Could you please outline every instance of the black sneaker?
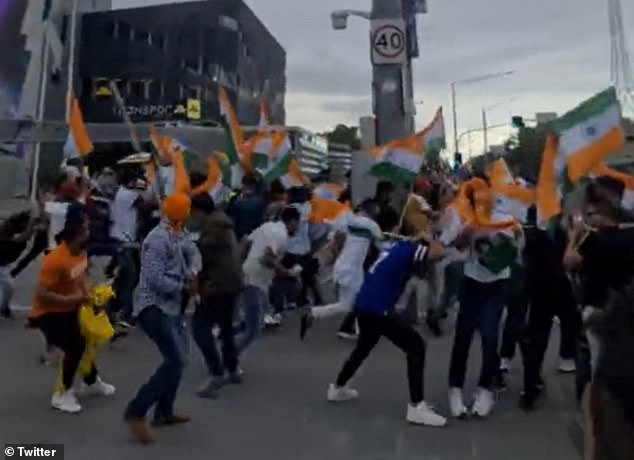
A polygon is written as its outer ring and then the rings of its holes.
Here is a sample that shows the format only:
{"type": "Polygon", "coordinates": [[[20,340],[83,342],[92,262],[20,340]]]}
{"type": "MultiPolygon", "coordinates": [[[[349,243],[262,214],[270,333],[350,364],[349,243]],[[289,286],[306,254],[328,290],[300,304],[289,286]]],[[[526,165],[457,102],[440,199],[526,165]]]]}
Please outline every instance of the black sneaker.
{"type": "Polygon", "coordinates": [[[508,390],[508,386],[504,375],[502,372],[498,372],[495,378],[494,384],[495,390],[499,393],[505,392],[508,390]]]}
{"type": "Polygon", "coordinates": [[[436,317],[428,314],[425,320],[428,327],[432,333],[434,337],[439,338],[443,336],[443,331],[441,327],[441,323],[439,318],[436,317]]]}
{"type": "Polygon", "coordinates": [[[312,326],[314,321],[314,318],[310,312],[310,311],[307,312],[303,314],[302,313],[300,324],[300,340],[304,340],[305,337],[308,331],[312,326]]]}
{"type": "Polygon", "coordinates": [[[535,388],[534,389],[522,391],[519,401],[519,405],[520,409],[526,412],[531,412],[537,409],[537,405],[539,398],[542,393],[539,389],[535,388]]]}
{"type": "Polygon", "coordinates": [[[0,311],[0,317],[3,319],[14,319],[14,316],[11,310],[7,308],[8,309],[2,309],[4,310],[0,311]]]}

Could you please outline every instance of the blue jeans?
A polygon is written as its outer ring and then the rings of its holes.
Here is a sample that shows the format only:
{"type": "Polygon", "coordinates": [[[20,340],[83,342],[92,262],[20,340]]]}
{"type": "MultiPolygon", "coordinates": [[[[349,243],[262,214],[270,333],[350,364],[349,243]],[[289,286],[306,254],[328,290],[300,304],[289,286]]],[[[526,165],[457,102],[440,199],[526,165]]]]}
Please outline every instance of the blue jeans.
{"type": "Polygon", "coordinates": [[[179,317],[165,315],[158,307],[152,306],[142,311],[137,320],[137,324],[156,345],[164,360],[153,375],[139,390],[136,396],[128,405],[126,411],[126,416],[144,418],[152,406],[156,405],[154,413],[155,418],[173,416],[173,405],[183,372],[185,361],[185,356],[181,339],[179,335],[179,317]]]}
{"type": "Polygon", "coordinates": [[[249,347],[259,335],[261,333],[264,313],[268,307],[268,299],[267,294],[260,289],[254,286],[247,286],[244,290],[238,301],[244,315],[245,331],[236,337],[236,348],[239,354],[249,347]]]}
{"type": "Polygon", "coordinates": [[[475,330],[478,329],[481,337],[482,359],[482,365],[478,387],[491,390],[499,369],[498,341],[499,327],[502,313],[507,302],[509,292],[508,285],[508,280],[501,280],[491,283],[481,283],[465,276],[461,284],[459,296],[460,303],[451,357],[449,376],[449,385],[453,388],[463,388],[469,351],[475,330]]]}
{"type": "Polygon", "coordinates": [[[0,267],[0,313],[7,315],[10,314],[10,303],[12,299],[14,291],[13,281],[9,273],[9,267],[0,267]]]}

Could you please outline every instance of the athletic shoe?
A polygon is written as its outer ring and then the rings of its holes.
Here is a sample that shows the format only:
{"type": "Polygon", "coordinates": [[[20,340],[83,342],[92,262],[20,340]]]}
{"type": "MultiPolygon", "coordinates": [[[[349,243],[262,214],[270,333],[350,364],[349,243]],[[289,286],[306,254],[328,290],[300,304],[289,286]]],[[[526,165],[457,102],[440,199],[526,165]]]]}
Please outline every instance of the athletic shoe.
{"type": "Polygon", "coordinates": [[[558,367],[558,371],[561,373],[572,373],[576,372],[576,365],[574,360],[572,359],[560,359],[558,367]]]}
{"type": "Polygon", "coordinates": [[[212,399],[216,399],[218,396],[218,390],[224,386],[226,382],[224,378],[221,378],[210,376],[197,388],[196,392],[197,396],[201,398],[212,399]]]}
{"type": "Polygon", "coordinates": [[[434,316],[428,314],[425,320],[427,326],[432,333],[434,337],[439,338],[443,336],[443,332],[440,319],[434,316]]]}
{"type": "Polygon", "coordinates": [[[303,314],[302,314],[300,322],[300,340],[304,340],[305,337],[308,331],[312,326],[314,321],[312,314],[309,310],[303,314]]]}
{"type": "Polygon", "coordinates": [[[115,395],[116,389],[113,385],[103,382],[98,376],[96,382],[90,385],[88,385],[83,382],[81,383],[80,388],[78,392],[79,396],[110,396],[115,395]]]}
{"type": "Polygon", "coordinates": [[[338,338],[345,340],[357,340],[358,336],[358,334],[354,332],[340,331],[337,334],[338,338]]]}
{"type": "Polygon", "coordinates": [[[463,398],[463,392],[461,388],[449,388],[449,403],[451,414],[454,418],[462,419],[468,417],[468,410],[464,403],[463,398]]]}
{"type": "Polygon", "coordinates": [[[505,373],[509,371],[511,364],[511,362],[512,360],[508,358],[502,358],[500,364],[500,371],[501,371],[505,373]]]}
{"type": "Polygon", "coordinates": [[[542,393],[537,387],[533,389],[527,390],[522,391],[519,401],[519,406],[523,411],[528,412],[534,411],[537,407],[538,401],[542,393]]]}
{"type": "Polygon", "coordinates": [[[334,384],[330,384],[327,393],[327,400],[330,402],[336,402],[336,403],[348,401],[358,398],[358,392],[355,390],[346,386],[342,387],[339,387],[334,384]]]}
{"type": "Polygon", "coordinates": [[[70,413],[79,413],[82,409],[72,389],[63,392],[59,392],[54,394],[51,401],[51,406],[55,409],[63,412],[70,413]]]}
{"type": "Polygon", "coordinates": [[[474,403],[472,409],[472,414],[479,417],[487,417],[491,412],[495,404],[495,396],[493,392],[489,390],[483,388],[479,388],[476,393],[474,403]]]}
{"type": "Polygon", "coordinates": [[[409,423],[435,427],[441,427],[447,425],[447,419],[435,412],[432,407],[423,401],[416,405],[408,404],[406,419],[409,423]]]}

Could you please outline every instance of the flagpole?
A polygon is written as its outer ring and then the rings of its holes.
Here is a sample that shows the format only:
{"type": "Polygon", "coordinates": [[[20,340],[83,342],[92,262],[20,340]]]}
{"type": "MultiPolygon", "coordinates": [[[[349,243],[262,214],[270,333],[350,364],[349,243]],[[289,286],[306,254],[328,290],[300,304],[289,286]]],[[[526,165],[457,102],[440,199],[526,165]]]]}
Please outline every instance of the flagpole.
{"type": "Polygon", "coordinates": [[[68,64],[68,77],[67,86],[66,109],[66,122],[70,124],[70,117],[71,107],[74,90],[74,85],[76,41],[77,18],[78,12],[78,0],[73,0],[73,3],[71,17],[70,45],[69,46],[70,52],[68,64]]]}
{"type": "MultiPolygon", "coordinates": [[[[48,48],[47,35],[45,32],[42,39],[42,50],[43,54],[42,58],[41,77],[41,81],[39,91],[39,96],[36,126],[41,129],[45,114],[47,87],[48,86],[49,60],[50,53],[48,48]]],[[[31,188],[30,199],[33,203],[37,201],[38,183],[41,143],[39,135],[35,148],[32,163],[31,188]]]]}

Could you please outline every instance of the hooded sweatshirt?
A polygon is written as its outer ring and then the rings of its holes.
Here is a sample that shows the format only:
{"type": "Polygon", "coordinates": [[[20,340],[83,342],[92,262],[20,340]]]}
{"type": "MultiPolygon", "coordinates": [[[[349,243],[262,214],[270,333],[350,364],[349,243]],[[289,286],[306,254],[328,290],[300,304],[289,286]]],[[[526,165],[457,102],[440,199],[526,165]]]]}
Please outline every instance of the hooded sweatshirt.
{"type": "Polygon", "coordinates": [[[199,276],[201,287],[207,295],[214,295],[220,293],[237,293],[243,288],[243,277],[238,244],[234,231],[234,224],[224,212],[217,210],[207,216],[199,218],[192,217],[187,226],[190,231],[197,234],[198,246],[202,256],[203,266],[199,276]]]}

